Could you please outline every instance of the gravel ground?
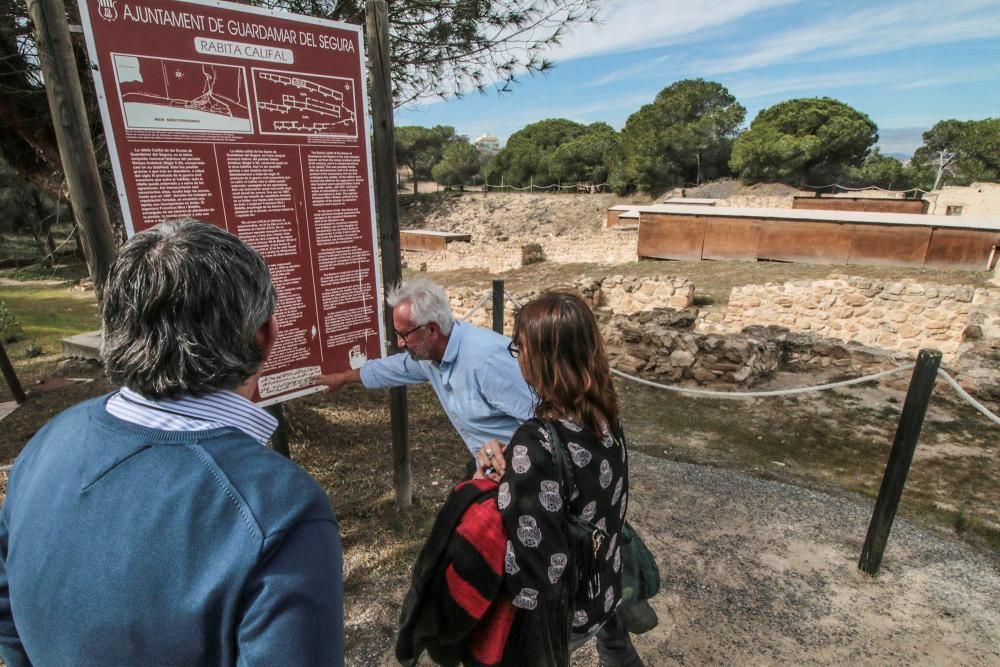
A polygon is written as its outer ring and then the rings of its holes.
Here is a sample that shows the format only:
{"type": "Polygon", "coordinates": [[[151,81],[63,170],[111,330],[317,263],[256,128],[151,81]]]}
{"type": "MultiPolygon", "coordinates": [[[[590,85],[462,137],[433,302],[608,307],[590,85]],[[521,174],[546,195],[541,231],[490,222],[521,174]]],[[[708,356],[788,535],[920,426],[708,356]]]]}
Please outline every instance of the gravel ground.
{"type": "MultiPolygon", "coordinates": [[[[785,484],[752,478],[735,472],[653,458],[636,453],[631,458],[631,496],[629,517],[657,556],[663,578],[661,593],[652,601],[661,621],[658,627],[634,640],[647,665],[770,664],[823,665],[1000,665],[1000,568],[995,560],[960,544],[896,520],[878,578],[872,578],[856,569],[871,510],[870,504],[859,497],[836,497],[785,484]]],[[[349,665],[395,664],[385,631],[372,633],[372,642],[349,655],[349,665]]],[[[392,616],[404,591],[397,580],[384,588],[381,602],[367,601],[364,616],[392,616]]],[[[593,644],[574,655],[573,665],[597,665],[593,644]]],[[[348,615],[360,613],[348,599],[348,615]]]]}
{"type": "MultiPolygon", "coordinates": [[[[648,665],[757,664],[1000,665],[1000,570],[995,560],[963,545],[913,527],[898,518],[890,536],[879,576],[873,579],[856,568],[871,512],[871,504],[858,497],[842,498],[724,470],[660,460],[636,454],[632,456],[630,518],[658,556],[664,586],[653,602],[661,621],[659,627],[635,640],[648,665]]],[[[587,655],[573,664],[593,664],[587,655]]]]}

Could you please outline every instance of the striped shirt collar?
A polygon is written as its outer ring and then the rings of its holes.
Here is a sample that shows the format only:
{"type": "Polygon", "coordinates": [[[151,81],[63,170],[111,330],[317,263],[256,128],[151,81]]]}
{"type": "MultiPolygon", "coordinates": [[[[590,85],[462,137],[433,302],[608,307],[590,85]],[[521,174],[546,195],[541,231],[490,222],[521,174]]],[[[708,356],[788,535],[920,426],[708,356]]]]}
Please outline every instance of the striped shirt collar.
{"type": "Polygon", "coordinates": [[[149,399],[123,386],[107,402],[106,409],[113,416],[142,426],[170,431],[199,431],[225,427],[237,428],[265,446],[279,424],[272,415],[237,393],[226,390],[216,392],[203,396],[185,396],[174,399],[149,399]]]}

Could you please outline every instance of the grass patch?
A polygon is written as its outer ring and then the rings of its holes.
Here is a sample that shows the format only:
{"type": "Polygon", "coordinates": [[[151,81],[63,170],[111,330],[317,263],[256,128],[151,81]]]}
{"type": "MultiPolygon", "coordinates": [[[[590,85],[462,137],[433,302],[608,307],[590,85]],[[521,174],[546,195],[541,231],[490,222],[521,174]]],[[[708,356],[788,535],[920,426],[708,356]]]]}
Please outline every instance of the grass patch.
{"type": "MultiPolygon", "coordinates": [[[[853,492],[874,499],[878,492],[900,416],[900,406],[889,400],[894,390],[882,387],[884,394],[876,405],[864,403],[849,391],[826,392],[798,397],[737,400],[691,397],[616,381],[624,409],[625,430],[633,449],[657,457],[740,470],[757,477],[773,479],[828,492],[853,492]]],[[[931,406],[948,415],[926,420],[902,498],[901,515],[922,525],[996,551],[1000,545],[1000,480],[988,472],[995,469],[996,449],[995,434],[989,423],[971,410],[939,398],[931,406]],[[955,531],[957,507],[964,508],[963,531],[955,531]]]]}
{"type": "Polygon", "coordinates": [[[58,262],[53,266],[37,263],[25,267],[11,268],[0,271],[0,277],[21,281],[31,281],[54,280],[65,282],[75,282],[89,277],[86,266],[80,263],[72,262],[68,263],[58,262]]]}
{"type": "MultiPolygon", "coordinates": [[[[61,338],[83,332],[100,328],[99,313],[93,291],[78,291],[63,285],[2,285],[0,289],[0,301],[4,302],[10,314],[17,319],[21,328],[20,340],[4,345],[7,354],[14,364],[20,383],[26,389],[36,382],[57,372],[61,356],[61,338]]],[[[6,383],[0,383],[0,401],[11,400],[11,395],[6,383]]]]}
{"type": "Polygon", "coordinates": [[[0,268],[0,277],[18,280],[52,280],[75,281],[88,276],[86,265],[76,257],[76,243],[72,236],[74,225],[71,219],[51,226],[51,234],[56,248],[54,262],[47,257],[48,249],[29,234],[0,234],[0,268]]]}

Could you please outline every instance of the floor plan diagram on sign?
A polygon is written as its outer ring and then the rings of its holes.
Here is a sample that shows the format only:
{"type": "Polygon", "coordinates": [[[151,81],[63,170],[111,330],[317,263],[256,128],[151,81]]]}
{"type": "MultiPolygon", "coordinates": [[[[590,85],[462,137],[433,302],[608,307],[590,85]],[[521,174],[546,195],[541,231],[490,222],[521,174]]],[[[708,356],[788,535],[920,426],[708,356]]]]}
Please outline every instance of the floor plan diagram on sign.
{"type": "Polygon", "coordinates": [[[223,131],[249,133],[253,131],[249,110],[245,70],[241,67],[186,60],[179,60],[124,54],[113,54],[115,77],[127,129],[173,130],[214,132],[223,131]]]}
{"type": "Polygon", "coordinates": [[[339,137],[356,139],[358,135],[355,92],[354,83],[349,79],[340,77],[305,74],[253,68],[253,80],[258,124],[262,134],[288,134],[339,137]]]}

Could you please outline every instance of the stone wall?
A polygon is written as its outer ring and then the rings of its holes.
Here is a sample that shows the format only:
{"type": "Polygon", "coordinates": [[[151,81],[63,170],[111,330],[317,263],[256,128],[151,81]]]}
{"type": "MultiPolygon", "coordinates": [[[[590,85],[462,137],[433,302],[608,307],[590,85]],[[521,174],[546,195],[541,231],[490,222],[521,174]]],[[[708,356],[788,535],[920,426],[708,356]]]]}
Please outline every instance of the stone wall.
{"type": "MultiPolygon", "coordinates": [[[[834,378],[868,375],[905,363],[899,352],[911,357],[922,347],[935,347],[945,352],[949,370],[967,390],[986,400],[1000,399],[1000,289],[974,289],[968,286],[922,285],[909,281],[883,283],[855,277],[835,276],[823,281],[735,287],[730,306],[722,313],[700,315],[692,305],[694,287],[686,277],[625,277],[618,275],[605,278],[582,277],[559,287],[577,290],[596,312],[613,367],[625,372],[670,384],[689,382],[710,387],[750,387],[780,371],[820,371],[834,378]],[[907,338],[919,324],[924,335],[907,338]]],[[[489,286],[448,289],[455,317],[463,318],[479,304],[469,321],[482,327],[492,327],[492,295],[489,286]]],[[[516,306],[509,298],[505,303],[504,328],[509,335],[516,306]]],[[[910,375],[900,373],[883,380],[904,390],[910,375]]],[[[512,297],[523,305],[541,292],[515,292],[512,297]]]]}
{"type": "Polygon", "coordinates": [[[500,273],[524,266],[523,246],[534,242],[541,246],[544,260],[556,263],[596,263],[619,264],[636,261],[638,231],[613,228],[593,235],[583,235],[571,233],[557,236],[481,237],[474,236],[471,242],[450,242],[445,251],[425,252],[402,251],[404,265],[419,271],[442,271],[458,269],[484,269],[492,273],[500,273]]]}
{"type": "MultiPolygon", "coordinates": [[[[604,278],[582,277],[571,283],[555,287],[574,289],[595,309],[605,309],[611,314],[629,315],[661,308],[684,310],[692,304],[695,286],[686,278],[665,276],[631,277],[616,275],[604,278]]],[[[491,286],[485,286],[481,288],[450,288],[448,292],[453,312],[457,318],[464,318],[482,301],[480,306],[468,321],[479,326],[492,327],[492,305],[491,286]]],[[[509,299],[505,301],[504,316],[505,331],[509,333],[516,307],[515,303],[509,299]]],[[[516,303],[523,304],[539,295],[541,290],[511,293],[516,303]]]]}
{"type": "Polygon", "coordinates": [[[746,285],[733,288],[728,304],[723,311],[704,315],[699,324],[698,330],[705,333],[735,333],[750,325],[779,326],[794,331],[815,333],[826,337],[911,353],[925,347],[938,348],[950,359],[960,352],[970,324],[980,328],[980,338],[1000,338],[1000,289],[976,289],[967,285],[921,284],[909,279],[896,282],[883,282],[859,277],[833,276],[827,280],[790,282],[785,284],[746,285]]]}
{"type": "MultiPolygon", "coordinates": [[[[702,385],[736,385],[746,387],[752,386],[778,369],[781,358],[780,348],[771,341],[743,335],[727,336],[703,335],[678,328],[677,311],[659,310],[629,316],[613,314],[607,309],[600,314],[601,330],[607,345],[611,366],[626,373],[671,383],[692,379],[702,385]]],[[[694,318],[692,313],[688,323],[694,318]]]]}

